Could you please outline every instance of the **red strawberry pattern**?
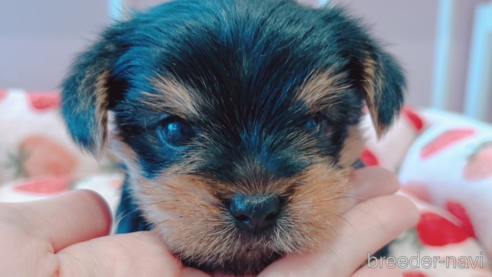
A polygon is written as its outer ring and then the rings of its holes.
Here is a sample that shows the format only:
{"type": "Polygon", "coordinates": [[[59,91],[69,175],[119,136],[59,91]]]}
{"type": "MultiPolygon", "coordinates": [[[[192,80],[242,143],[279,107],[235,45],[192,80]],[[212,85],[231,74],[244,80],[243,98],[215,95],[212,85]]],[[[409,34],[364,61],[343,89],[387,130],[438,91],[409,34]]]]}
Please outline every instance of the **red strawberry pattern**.
{"type": "Polygon", "coordinates": [[[61,145],[57,142],[44,136],[35,135],[25,138],[20,144],[20,152],[23,153],[23,160],[19,162],[22,169],[21,171],[27,176],[47,176],[45,175],[57,176],[66,175],[72,173],[75,169],[78,163],[78,161],[76,157],[61,145]]]}
{"type": "Polygon", "coordinates": [[[8,93],[6,90],[0,90],[0,101],[1,101],[7,97],[8,93]]]}
{"type": "Polygon", "coordinates": [[[72,181],[72,178],[67,178],[60,177],[56,178],[46,178],[40,179],[40,178],[26,182],[27,183],[22,183],[18,185],[13,188],[15,191],[19,191],[25,193],[52,195],[59,194],[70,190],[72,181]]]}
{"type": "Polygon", "coordinates": [[[422,130],[424,126],[424,123],[422,119],[416,112],[409,108],[404,108],[403,111],[403,113],[408,119],[411,123],[414,128],[418,131],[422,130]]]}
{"type": "Polygon", "coordinates": [[[470,128],[462,128],[458,129],[452,129],[448,130],[440,135],[432,141],[425,146],[423,148],[420,153],[420,157],[425,160],[429,158],[452,145],[464,139],[474,135],[476,131],[470,128]]]}
{"type": "Polygon", "coordinates": [[[30,105],[34,110],[41,111],[54,109],[59,107],[60,103],[60,94],[56,93],[36,92],[33,92],[26,94],[29,101],[30,105]]]}
{"type": "Polygon", "coordinates": [[[469,157],[467,162],[463,170],[463,176],[465,179],[474,181],[488,178],[492,176],[492,142],[488,142],[479,147],[479,148],[474,154],[469,157]]]}
{"type": "Polygon", "coordinates": [[[466,210],[460,203],[452,201],[447,201],[445,205],[446,210],[447,210],[457,218],[461,221],[462,224],[460,226],[462,230],[466,232],[469,237],[473,237],[476,238],[475,232],[473,226],[466,210]]]}
{"type": "Polygon", "coordinates": [[[470,236],[461,228],[440,215],[432,212],[423,212],[420,216],[419,222],[417,224],[416,228],[418,232],[419,239],[423,245],[434,246],[442,246],[455,243],[459,243],[465,241],[470,236]]]}
{"type": "Polygon", "coordinates": [[[364,149],[360,156],[360,158],[362,162],[365,166],[379,166],[379,161],[377,157],[373,152],[366,148],[367,149],[364,149]]]}

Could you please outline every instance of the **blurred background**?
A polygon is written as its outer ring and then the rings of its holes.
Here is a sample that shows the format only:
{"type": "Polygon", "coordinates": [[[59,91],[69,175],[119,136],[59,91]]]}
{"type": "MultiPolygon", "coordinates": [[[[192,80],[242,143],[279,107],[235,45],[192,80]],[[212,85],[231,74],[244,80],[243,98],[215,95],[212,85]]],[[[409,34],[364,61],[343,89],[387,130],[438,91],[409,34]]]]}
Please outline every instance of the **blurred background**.
{"type": "MultiPolygon", "coordinates": [[[[370,26],[373,34],[385,43],[388,50],[397,56],[406,70],[408,79],[408,104],[420,107],[432,107],[464,113],[475,118],[492,122],[492,110],[487,107],[492,101],[492,88],[489,76],[492,76],[492,1],[480,0],[309,0],[298,0],[307,5],[318,6],[331,2],[347,7],[354,16],[361,17],[370,26]]],[[[101,30],[108,25],[110,18],[118,18],[122,7],[129,8],[144,9],[165,1],[159,0],[95,0],[73,1],[49,0],[2,0],[0,4],[0,88],[19,88],[37,91],[55,91],[75,55],[85,49],[101,30]]]]}

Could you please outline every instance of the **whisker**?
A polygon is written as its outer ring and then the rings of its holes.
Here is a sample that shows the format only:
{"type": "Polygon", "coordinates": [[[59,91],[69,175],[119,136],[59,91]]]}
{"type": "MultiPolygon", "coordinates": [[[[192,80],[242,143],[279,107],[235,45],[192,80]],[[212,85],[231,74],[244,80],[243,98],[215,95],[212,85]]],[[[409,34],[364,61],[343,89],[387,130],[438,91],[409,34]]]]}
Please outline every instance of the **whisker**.
{"type": "Polygon", "coordinates": [[[341,219],[345,222],[349,224],[354,230],[355,231],[356,229],[352,224],[341,215],[336,214],[334,215],[341,219]]]}
{"type": "MultiPolygon", "coordinates": [[[[123,215],[117,215],[114,220],[115,220],[115,225],[119,225],[120,222],[127,217],[133,213],[137,212],[141,209],[140,208],[136,208],[131,211],[130,211],[123,215]]],[[[179,201],[177,200],[164,200],[156,202],[155,202],[143,205],[140,206],[142,207],[146,207],[163,203],[170,201],[179,201]]]]}

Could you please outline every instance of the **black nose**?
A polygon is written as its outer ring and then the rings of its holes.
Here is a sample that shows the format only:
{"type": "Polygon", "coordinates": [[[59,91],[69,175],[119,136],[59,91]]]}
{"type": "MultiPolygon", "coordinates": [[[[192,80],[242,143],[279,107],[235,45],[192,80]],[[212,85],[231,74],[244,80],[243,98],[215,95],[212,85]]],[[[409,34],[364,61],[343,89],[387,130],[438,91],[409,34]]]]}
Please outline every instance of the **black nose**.
{"type": "Polygon", "coordinates": [[[243,230],[255,233],[266,229],[274,225],[276,219],[280,211],[281,205],[279,197],[275,196],[247,196],[239,194],[231,200],[229,207],[230,212],[235,219],[239,228],[243,229],[243,230]]]}

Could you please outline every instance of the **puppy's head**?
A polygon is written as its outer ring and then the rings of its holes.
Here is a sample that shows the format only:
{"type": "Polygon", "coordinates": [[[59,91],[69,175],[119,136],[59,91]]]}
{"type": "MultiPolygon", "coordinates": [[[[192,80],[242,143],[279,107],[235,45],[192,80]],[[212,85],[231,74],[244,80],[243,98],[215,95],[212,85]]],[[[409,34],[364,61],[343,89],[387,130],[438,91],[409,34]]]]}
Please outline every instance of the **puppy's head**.
{"type": "Polygon", "coordinates": [[[135,200],[149,222],[159,231],[171,250],[187,264],[212,272],[232,273],[238,275],[255,274],[280,256],[321,246],[331,239],[345,197],[348,171],[361,144],[357,130],[362,106],[367,104],[379,135],[383,134],[399,110],[402,102],[403,77],[397,63],[373,41],[359,24],[346,16],[342,10],[335,8],[317,10],[301,6],[292,1],[260,0],[184,0],[165,4],[116,24],[105,32],[100,40],[78,58],[63,85],[63,114],[74,140],[95,155],[101,152],[106,140],[107,111],[115,112],[116,132],[113,147],[127,165],[135,200]]]}

